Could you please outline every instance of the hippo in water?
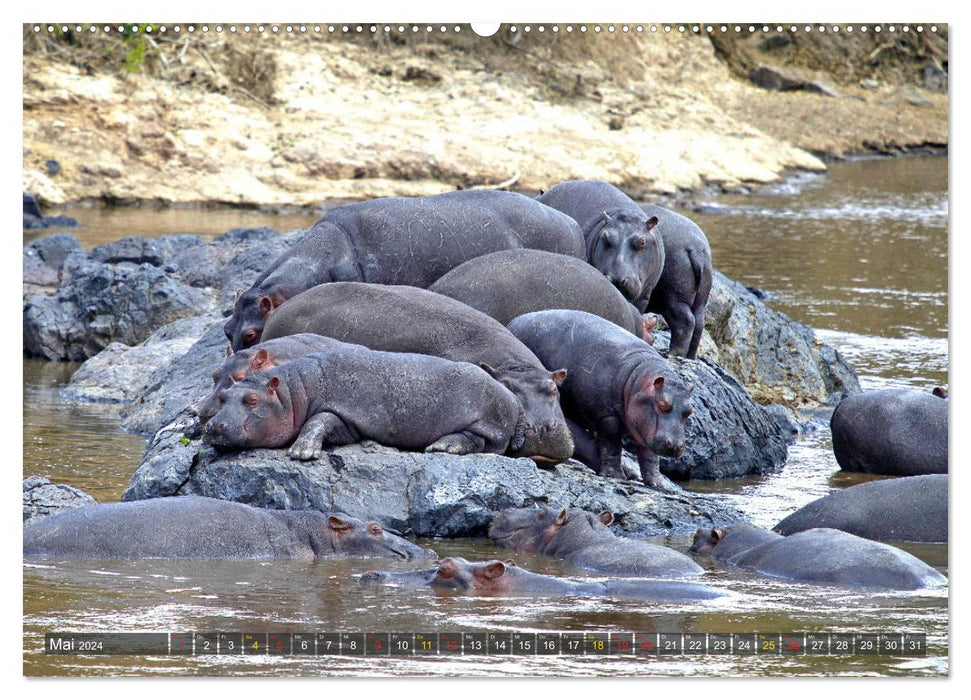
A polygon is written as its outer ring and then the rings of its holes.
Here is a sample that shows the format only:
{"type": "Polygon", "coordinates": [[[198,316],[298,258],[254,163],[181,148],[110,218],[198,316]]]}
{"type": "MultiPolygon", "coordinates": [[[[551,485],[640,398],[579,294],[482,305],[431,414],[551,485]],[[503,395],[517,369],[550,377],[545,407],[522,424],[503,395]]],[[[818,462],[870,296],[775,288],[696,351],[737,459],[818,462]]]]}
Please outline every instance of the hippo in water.
{"type": "Polygon", "coordinates": [[[582,582],[534,573],[516,566],[512,561],[471,562],[459,557],[451,557],[441,561],[439,567],[407,572],[367,572],[358,580],[366,585],[380,583],[432,588],[441,590],[470,591],[478,594],[541,595],[570,595],[601,596],[653,600],[702,600],[720,597],[725,594],[705,586],[691,583],[642,580],[590,581],[582,582]]]}
{"type": "Polygon", "coordinates": [[[607,527],[614,519],[609,511],[598,516],[580,509],[523,508],[504,510],[491,522],[489,535],[499,546],[526,553],[538,553],[563,559],[577,567],[612,575],[662,577],[700,575],[704,570],[688,557],[671,549],[641,541],[618,537],[607,527]]]}
{"type": "Polygon", "coordinates": [[[637,336],[653,339],[650,332],[658,321],[655,317],[645,317],[595,268],[577,258],[532,249],[514,249],[494,253],[473,259],[450,271],[430,286],[429,290],[457,300],[488,315],[505,325],[517,316],[530,312],[551,309],[573,309],[589,312],[612,322],[637,336]]]}
{"type": "Polygon", "coordinates": [[[780,521],[773,529],[783,535],[789,535],[812,528],[823,527],[833,528],[871,540],[895,542],[948,542],[948,475],[943,473],[872,481],[846,488],[812,502],[780,521]]]}
{"type": "Polygon", "coordinates": [[[335,207],[260,276],[251,288],[238,294],[232,315],[223,329],[235,351],[259,342],[267,315],[290,298],[317,285],[330,282],[349,281],[427,287],[445,273],[472,258],[509,248],[534,248],[584,259],[583,236],[574,220],[523,195],[510,192],[473,190],[410,198],[382,198],[335,207]]]}
{"type": "Polygon", "coordinates": [[[405,559],[428,559],[437,556],[433,551],[419,547],[396,535],[384,531],[377,522],[366,522],[338,513],[327,514],[316,511],[291,511],[262,509],[239,503],[197,496],[179,496],[81,507],[30,522],[23,529],[23,556],[47,556],[100,559],[123,558],[182,558],[203,559],[234,558],[383,557],[405,559]]]}
{"type": "Polygon", "coordinates": [[[535,353],[545,365],[566,368],[567,376],[560,388],[563,408],[573,431],[576,457],[603,476],[624,478],[621,460],[623,435],[632,436],[643,481],[653,487],[667,487],[659,472],[658,454],[678,458],[685,448],[685,424],[692,411],[690,386],[686,387],[662,357],[643,340],[596,316],[580,311],[552,310],[526,314],[515,319],[509,325],[510,331],[535,353]]]}
{"type": "Polygon", "coordinates": [[[368,439],[399,449],[462,454],[485,452],[500,454],[520,446],[524,429],[522,407],[511,392],[475,365],[425,355],[374,351],[360,346],[349,345],[302,357],[241,381],[219,394],[219,409],[206,425],[205,439],[219,449],[276,448],[290,445],[289,456],[300,461],[319,458],[323,447],[340,446],[368,439]]]}
{"type": "Polygon", "coordinates": [[[558,388],[567,375],[562,368],[547,370],[537,357],[498,321],[449,297],[412,287],[355,283],[334,283],[318,286],[291,299],[268,318],[264,334],[266,340],[307,332],[319,334],[382,351],[419,353],[478,365],[514,394],[521,404],[526,418],[523,441],[511,448],[510,455],[536,458],[543,461],[561,461],[570,457],[574,449],[572,437],[560,406],[558,388]]]}
{"type": "Polygon", "coordinates": [[[764,575],[804,582],[850,586],[879,587],[906,590],[942,585],[947,582],[944,576],[917,558],[899,549],[830,528],[815,528],[785,537],[774,532],[746,525],[741,525],[720,529],[698,529],[690,551],[702,556],[709,556],[735,566],[752,569],[764,575]]]}

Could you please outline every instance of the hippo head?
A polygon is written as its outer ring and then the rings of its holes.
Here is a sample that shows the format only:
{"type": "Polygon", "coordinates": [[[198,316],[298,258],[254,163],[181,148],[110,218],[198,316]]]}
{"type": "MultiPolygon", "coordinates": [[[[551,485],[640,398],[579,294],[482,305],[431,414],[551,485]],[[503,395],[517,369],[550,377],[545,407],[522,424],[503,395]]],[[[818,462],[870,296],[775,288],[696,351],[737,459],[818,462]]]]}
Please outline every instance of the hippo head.
{"type": "Polygon", "coordinates": [[[199,418],[200,422],[205,423],[214,415],[219,408],[218,394],[252,374],[256,374],[276,366],[272,357],[264,348],[244,350],[234,354],[231,346],[227,346],[227,358],[221,367],[212,373],[214,386],[210,394],[196,404],[190,407],[190,411],[199,418]]]}
{"type": "Polygon", "coordinates": [[[538,367],[520,366],[497,369],[480,362],[480,367],[512,393],[520,402],[523,408],[525,420],[523,440],[520,446],[511,445],[508,454],[517,457],[529,457],[538,461],[558,463],[572,456],[574,449],[573,439],[560,405],[558,388],[566,378],[567,370],[563,369],[550,372],[538,367]]]}
{"type": "Polygon", "coordinates": [[[549,508],[535,509],[505,509],[490,524],[489,537],[500,546],[522,552],[556,553],[568,551],[572,544],[585,545],[591,540],[590,534],[596,535],[614,520],[609,510],[597,515],[576,509],[553,509],[549,508]]]}
{"type": "Polygon", "coordinates": [[[429,582],[430,587],[459,590],[472,590],[480,592],[498,592],[508,590],[511,582],[507,572],[509,568],[515,567],[515,563],[509,560],[505,562],[497,560],[473,563],[459,557],[450,557],[441,561],[439,567],[429,582]]]}
{"type": "Polygon", "coordinates": [[[224,332],[228,339],[233,350],[238,351],[252,346],[260,341],[267,318],[273,310],[283,303],[284,299],[263,294],[259,289],[254,287],[244,292],[238,290],[232,315],[224,326],[224,332]]]}
{"type": "Polygon", "coordinates": [[[690,397],[694,386],[684,387],[678,380],[659,375],[639,375],[635,372],[624,389],[624,407],[625,425],[635,443],[659,455],[676,458],[682,454],[685,446],[685,426],[693,410],[690,397]]]}
{"type": "Polygon", "coordinates": [[[718,528],[709,529],[703,528],[699,528],[694,535],[692,544],[688,551],[703,556],[709,556],[715,547],[724,538],[725,530],[718,528]]]}
{"type": "Polygon", "coordinates": [[[340,556],[361,557],[395,557],[405,560],[435,558],[433,551],[419,547],[397,535],[387,532],[375,521],[366,522],[341,514],[331,514],[326,517],[325,526],[319,530],[311,533],[311,545],[315,552],[340,556]]]}
{"type": "Polygon", "coordinates": [[[948,394],[947,389],[940,387],[935,387],[932,391],[933,395],[939,398],[948,399],[948,394]]]}
{"type": "Polygon", "coordinates": [[[588,262],[595,267],[630,301],[636,301],[645,290],[646,285],[653,287],[660,275],[664,262],[664,247],[656,228],[659,219],[655,216],[648,218],[641,212],[619,209],[604,212],[601,218],[588,234],[587,247],[588,262]]]}
{"type": "Polygon", "coordinates": [[[247,378],[222,391],[217,394],[218,408],[206,425],[205,440],[219,449],[262,447],[272,448],[282,447],[290,443],[297,435],[301,426],[294,426],[293,411],[285,406],[280,396],[281,384],[278,376],[259,375],[247,378]]]}

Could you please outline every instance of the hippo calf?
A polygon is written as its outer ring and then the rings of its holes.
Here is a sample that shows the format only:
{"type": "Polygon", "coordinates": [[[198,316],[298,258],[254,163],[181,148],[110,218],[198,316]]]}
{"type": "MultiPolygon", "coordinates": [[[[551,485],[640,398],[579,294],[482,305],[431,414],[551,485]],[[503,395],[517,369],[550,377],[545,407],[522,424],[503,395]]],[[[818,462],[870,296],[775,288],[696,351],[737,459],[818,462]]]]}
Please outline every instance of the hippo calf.
{"type": "Polygon", "coordinates": [[[52,556],[82,558],[178,558],[202,559],[234,558],[386,557],[404,559],[428,559],[436,556],[433,551],[419,547],[398,536],[384,531],[377,522],[365,522],[340,513],[326,514],[316,511],[290,511],[262,509],[239,503],[197,496],[179,496],[81,507],[30,522],[23,529],[23,556],[52,556]]]}
{"type": "Polygon", "coordinates": [[[581,311],[552,310],[526,314],[513,320],[508,327],[545,365],[566,368],[567,376],[560,388],[563,409],[574,433],[575,457],[602,475],[624,478],[621,460],[623,435],[630,435],[633,440],[642,478],[650,486],[663,487],[667,481],[660,476],[658,455],[679,457],[685,448],[685,424],[692,411],[690,397],[693,387],[684,385],[662,357],[644,341],[603,319],[581,311]]]}
{"type": "Polygon", "coordinates": [[[853,394],[842,400],[835,410],[830,421],[834,453],[841,469],[848,471],[905,476],[929,474],[943,474],[948,472],[948,400],[930,392],[907,389],[889,389],[853,394]]]}
{"type": "Polygon", "coordinates": [[[745,525],[718,529],[698,529],[690,551],[724,561],[735,566],[751,569],[768,576],[812,583],[875,587],[909,590],[946,584],[947,579],[934,569],[915,557],[899,549],[830,528],[814,528],[786,537],[770,531],[745,525]]]}
{"type": "Polygon", "coordinates": [[[451,557],[441,561],[439,567],[409,572],[369,572],[361,576],[359,582],[367,584],[382,583],[422,587],[426,586],[442,590],[470,591],[480,594],[529,594],[548,595],[557,594],[609,596],[627,598],[657,600],[700,600],[721,597],[723,593],[705,586],[690,583],[641,580],[594,581],[582,582],[534,573],[516,566],[512,561],[471,562],[459,557],[451,557]]]}
{"type": "Polygon", "coordinates": [[[302,357],[239,382],[219,394],[220,408],[205,427],[205,439],[219,449],[290,446],[289,457],[302,460],[318,459],[324,446],[346,445],[366,439],[400,449],[465,454],[476,452],[504,453],[521,445],[523,432],[522,407],[510,391],[474,365],[424,355],[375,351],[349,345],[302,357]]]}
{"type": "Polygon", "coordinates": [[[490,523],[489,536],[499,546],[526,553],[538,553],[563,559],[577,567],[612,575],[662,577],[701,575],[704,570],[687,556],[668,548],[641,541],[618,537],[607,527],[613,520],[613,515],[607,511],[597,516],[577,508],[559,510],[548,508],[536,509],[505,509],[490,523]]]}
{"type": "Polygon", "coordinates": [[[856,485],[836,492],[812,502],[780,521],[773,529],[783,535],[789,535],[816,527],[833,528],[871,540],[897,542],[948,542],[948,474],[931,474],[922,476],[904,477],[875,481],[856,485]]]}

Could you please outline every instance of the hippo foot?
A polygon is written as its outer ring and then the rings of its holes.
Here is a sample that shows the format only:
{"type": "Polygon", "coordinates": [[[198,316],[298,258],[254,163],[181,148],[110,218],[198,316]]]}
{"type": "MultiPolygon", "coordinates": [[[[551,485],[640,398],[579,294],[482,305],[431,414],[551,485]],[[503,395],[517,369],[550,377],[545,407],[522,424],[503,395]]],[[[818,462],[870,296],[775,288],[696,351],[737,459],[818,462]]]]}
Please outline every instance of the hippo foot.
{"type": "Polygon", "coordinates": [[[463,455],[468,454],[474,451],[474,446],[470,444],[471,441],[466,436],[459,434],[451,434],[442,437],[432,444],[425,448],[425,453],[440,452],[456,455],[463,455]]]}
{"type": "Polygon", "coordinates": [[[660,474],[644,478],[644,483],[649,487],[656,490],[669,493],[676,493],[683,492],[682,488],[673,482],[667,477],[660,474]]]}
{"type": "Polygon", "coordinates": [[[304,461],[319,459],[322,453],[321,445],[317,444],[313,444],[303,443],[298,439],[291,447],[288,452],[288,456],[293,459],[304,461]]]}

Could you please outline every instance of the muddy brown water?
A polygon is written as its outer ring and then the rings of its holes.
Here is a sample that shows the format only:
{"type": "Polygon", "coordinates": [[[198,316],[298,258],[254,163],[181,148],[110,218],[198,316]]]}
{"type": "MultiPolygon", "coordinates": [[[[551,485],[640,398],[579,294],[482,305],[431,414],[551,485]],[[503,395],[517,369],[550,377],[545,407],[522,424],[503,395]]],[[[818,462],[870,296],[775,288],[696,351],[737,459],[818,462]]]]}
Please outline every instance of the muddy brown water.
{"type": "MultiPolygon", "coordinates": [[[[353,576],[375,568],[409,568],[406,564],[371,561],[232,562],[31,560],[24,563],[24,673],[33,676],[147,675],[578,676],[936,676],[948,673],[948,589],[903,592],[811,586],[757,576],[703,560],[706,583],[729,594],[718,600],[687,603],[645,602],[589,597],[479,597],[356,584],[353,576]],[[287,632],[542,632],[927,633],[928,654],[918,658],[883,656],[688,656],[634,660],[592,656],[387,658],[363,657],[244,657],[46,656],[42,651],[45,631],[287,632]]],[[[717,270],[766,291],[772,307],[814,328],[821,339],[837,347],[856,366],[864,388],[925,387],[947,384],[947,158],[913,158],[838,163],[825,175],[799,176],[755,194],[698,197],[706,206],[702,213],[684,211],[708,233],[717,270]]],[[[119,430],[116,406],[68,403],[59,394],[77,365],[24,360],[24,475],[38,474],[85,489],[101,501],[118,500],[144,448],[145,438],[119,430]]],[[[769,526],[811,500],[867,478],[840,473],[834,458],[825,415],[791,447],[785,469],[761,478],[684,484],[736,503],[756,525],[769,526]]],[[[85,224],[75,232],[87,247],[125,236],[190,232],[210,238],[233,227],[266,225],[284,231],[313,223],[315,216],[273,217],[259,212],[125,209],[76,209],[69,212],[85,224]]],[[[423,541],[441,554],[478,559],[510,556],[485,540],[423,541]]],[[[585,578],[594,576],[541,557],[515,556],[519,564],[537,571],[585,578]]],[[[905,549],[947,574],[947,546],[904,544],[905,549]]],[[[691,538],[681,535],[656,540],[685,552],[691,538]]]]}

